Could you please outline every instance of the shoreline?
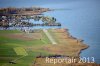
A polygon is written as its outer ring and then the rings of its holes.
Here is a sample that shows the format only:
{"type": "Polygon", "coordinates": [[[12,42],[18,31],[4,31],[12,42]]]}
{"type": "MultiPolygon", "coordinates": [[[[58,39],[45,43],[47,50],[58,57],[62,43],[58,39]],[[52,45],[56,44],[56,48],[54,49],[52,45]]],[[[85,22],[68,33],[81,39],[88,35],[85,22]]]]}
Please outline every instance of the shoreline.
{"type": "Polygon", "coordinates": [[[82,42],[84,41],[81,41],[71,35],[70,34],[68,31],[68,29],[62,28],[57,28],[59,29],[55,28],[57,29],[48,29],[48,31],[51,35],[52,37],[53,35],[53,40],[54,38],[57,43],[56,45],[51,45],[45,46],[41,49],[48,51],[46,52],[51,52],[49,53],[56,55],[54,54],[60,55],[73,56],[78,56],[79,57],[81,52],[83,51],[81,50],[84,50],[88,48],[90,46],[87,46],[87,45],[82,42]],[[47,47],[48,49],[49,50],[46,49],[47,47]]]}
{"type": "MultiPolygon", "coordinates": [[[[42,54],[44,53],[42,51],[38,56],[37,54],[35,60],[34,58],[35,62],[34,60],[34,65],[41,64],[39,65],[44,66],[44,64],[47,66],[57,66],[55,65],[60,66],[62,65],[59,65],[59,63],[55,64],[53,64],[45,63],[45,57],[50,57],[51,60],[54,56],[54,59],[57,59],[57,57],[61,58],[62,57],[69,57],[69,58],[73,57],[77,59],[78,59],[76,63],[73,63],[73,65],[77,65],[75,66],[82,65],[86,65],[90,63],[78,63],[79,58],[80,54],[82,51],[83,50],[88,49],[86,48],[90,47],[85,44],[84,43],[83,41],[79,41],[79,42],[78,44],[76,40],[79,40],[75,37],[71,36],[71,35],[68,30],[69,29],[60,28],[58,29],[47,29],[50,34],[51,35],[52,35],[55,40],[56,37],[57,39],[56,38],[57,43],[57,44],[54,45],[50,44],[46,44],[42,46],[41,44],[40,48],[37,44],[37,48],[36,48],[32,46],[36,46],[32,44],[31,48],[30,46],[25,48],[27,51],[29,47],[31,51],[34,51],[35,49],[36,53],[39,49],[40,50],[50,53],[46,55],[42,54]],[[61,40],[61,42],[57,41],[57,40],[61,40]]],[[[20,33],[15,33],[15,32],[11,34],[7,34],[5,33],[4,35],[4,32],[2,36],[5,36],[10,38],[19,39],[18,35],[19,37],[21,35],[22,36],[21,38],[23,41],[26,36],[27,38],[28,36],[27,40],[25,39],[27,41],[29,41],[28,38],[31,36],[29,35],[25,33],[26,34],[20,33]],[[11,36],[18,36],[14,38],[15,37],[9,37],[9,36],[13,35],[11,36]]],[[[36,35],[39,37],[38,35],[41,35],[37,33],[40,33],[36,31],[37,32],[29,33],[30,34],[35,36],[36,35]]],[[[71,64],[69,63],[66,64],[62,63],[60,64],[65,64],[63,66],[67,66],[68,64],[68,66],[72,64],[71,62],[71,64]]],[[[42,29],[39,30],[38,28],[37,30],[41,31],[42,29]]],[[[36,37],[31,37],[31,39],[34,38],[36,37]]],[[[37,38],[40,42],[42,39],[41,40],[37,38]]],[[[93,64],[95,64],[94,62],[93,64]]],[[[33,66],[33,63],[32,64],[33,66]]],[[[91,64],[92,66],[92,63],[91,64]]]]}
{"type": "Polygon", "coordinates": [[[71,35],[71,38],[76,40],[80,42],[81,42],[82,45],[83,43],[86,47],[78,51],[78,56],[80,56],[80,53],[84,50],[89,48],[89,46],[85,44],[84,44],[84,40],[82,39],[77,39],[77,37],[73,37],[69,32],[69,29],[65,29],[66,31],[69,35],[70,37],[71,35]]]}

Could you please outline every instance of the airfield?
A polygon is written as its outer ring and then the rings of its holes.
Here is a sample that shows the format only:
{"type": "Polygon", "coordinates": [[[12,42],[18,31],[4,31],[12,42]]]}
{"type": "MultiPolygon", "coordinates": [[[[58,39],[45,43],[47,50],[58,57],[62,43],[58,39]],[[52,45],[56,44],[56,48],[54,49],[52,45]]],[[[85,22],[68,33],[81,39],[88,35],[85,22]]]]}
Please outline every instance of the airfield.
{"type": "MultiPolygon", "coordinates": [[[[37,62],[36,57],[41,56],[46,56],[48,57],[50,55],[63,55],[73,57],[78,57],[81,51],[82,50],[87,48],[88,46],[83,43],[82,40],[79,40],[75,38],[70,35],[67,29],[36,29],[31,33],[27,33],[20,30],[0,30],[0,66],[37,66],[39,65],[34,65],[34,64],[36,60],[37,62]]],[[[38,66],[42,66],[44,65],[40,65],[38,66]]],[[[40,59],[39,61],[41,61],[40,59]]],[[[49,64],[48,66],[50,66],[49,64]]]]}

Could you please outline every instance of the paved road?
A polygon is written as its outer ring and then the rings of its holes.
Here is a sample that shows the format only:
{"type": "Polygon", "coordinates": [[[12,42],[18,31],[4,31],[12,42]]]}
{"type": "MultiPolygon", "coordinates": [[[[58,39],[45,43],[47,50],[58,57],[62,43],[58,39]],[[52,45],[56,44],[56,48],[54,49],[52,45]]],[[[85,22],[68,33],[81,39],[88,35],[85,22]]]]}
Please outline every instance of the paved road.
{"type": "Polygon", "coordinates": [[[54,44],[58,44],[56,42],[50,34],[46,29],[43,29],[44,32],[47,36],[53,45],[54,44]]]}

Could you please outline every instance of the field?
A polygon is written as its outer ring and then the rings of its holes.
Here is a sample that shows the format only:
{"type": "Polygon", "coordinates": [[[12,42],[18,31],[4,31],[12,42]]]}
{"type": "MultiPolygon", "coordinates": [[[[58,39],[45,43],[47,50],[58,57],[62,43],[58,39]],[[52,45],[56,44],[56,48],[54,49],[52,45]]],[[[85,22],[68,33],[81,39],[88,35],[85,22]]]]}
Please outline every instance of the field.
{"type": "Polygon", "coordinates": [[[27,56],[28,54],[24,48],[20,47],[15,47],[14,49],[17,55],[20,55],[27,56]]]}
{"type": "Polygon", "coordinates": [[[38,48],[41,47],[47,44],[50,44],[50,42],[46,36],[43,32],[42,30],[38,30],[38,32],[36,29],[35,33],[29,34],[16,30],[0,30],[0,66],[22,66],[20,65],[24,66],[28,66],[31,65],[34,61],[35,57],[41,53],[46,54],[44,55],[48,54],[48,52],[42,51],[40,51],[42,50],[38,48]],[[16,60],[15,63],[16,61],[16,64],[12,64],[8,63],[11,61],[15,61],[13,60],[16,60]],[[21,57],[23,58],[20,59],[18,59],[18,58],[20,58],[21,57]],[[23,57],[21,56],[23,56],[25,57],[23,57]]]}
{"type": "MultiPolygon", "coordinates": [[[[36,57],[41,55],[42,56],[54,55],[58,54],[58,55],[75,56],[79,56],[80,51],[83,49],[87,48],[87,46],[81,42],[76,39],[73,39],[73,37],[71,37],[69,33],[64,29],[49,29],[45,31],[49,34],[46,35],[43,30],[39,29],[38,30],[34,30],[34,32],[32,33],[27,33],[17,30],[0,30],[0,66],[34,66],[34,62],[37,61],[36,58],[36,57]],[[50,42],[51,36],[57,44],[52,44],[51,40],[50,42]],[[50,36],[47,36],[48,35],[50,36]]],[[[42,66],[44,65],[39,65],[42,66]]],[[[40,59],[39,61],[41,61],[40,59]]]]}

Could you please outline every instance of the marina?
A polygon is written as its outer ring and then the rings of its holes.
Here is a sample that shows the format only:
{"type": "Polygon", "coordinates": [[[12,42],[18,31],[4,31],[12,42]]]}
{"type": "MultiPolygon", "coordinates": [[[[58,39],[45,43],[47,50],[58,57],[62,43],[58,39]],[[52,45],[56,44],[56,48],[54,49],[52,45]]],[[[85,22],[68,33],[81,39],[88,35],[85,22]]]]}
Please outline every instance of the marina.
{"type": "Polygon", "coordinates": [[[43,12],[50,11],[50,9],[46,8],[39,8],[33,7],[35,8],[1,8],[0,11],[1,15],[0,18],[1,16],[0,21],[0,27],[4,27],[6,29],[10,27],[25,27],[40,26],[61,26],[61,24],[57,22],[56,23],[56,18],[53,17],[40,15],[36,14],[32,14],[33,13],[37,12],[42,14],[43,12]],[[35,24],[31,22],[30,23],[30,19],[33,19],[35,21],[40,21],[40,20],[44,23],[40,24],[35,24]],[[21,13],[25,12],[25,14],[24,15],[19,13],[23,12],[21,13]],[[31,13],[29,14],[27,14],[26,11],[29,13],[31,13]],[[30,12],[31,11],[33,12],[30,12]]]}

